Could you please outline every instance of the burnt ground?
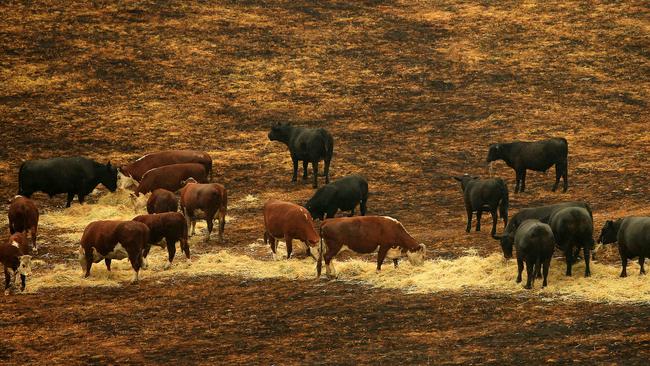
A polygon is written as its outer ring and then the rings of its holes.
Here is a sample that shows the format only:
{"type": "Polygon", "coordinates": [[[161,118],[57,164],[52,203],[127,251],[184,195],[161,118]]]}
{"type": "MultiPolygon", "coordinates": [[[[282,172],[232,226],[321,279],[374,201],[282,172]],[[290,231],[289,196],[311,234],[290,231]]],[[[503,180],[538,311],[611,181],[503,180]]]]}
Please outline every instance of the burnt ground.
{"type": "MultiPolygon", "coordinates": [[[[528,174],[527,193],[511,196],[511,213],[522,207],[566,200],[585,200],[592,205],[597,229],[608,218],[647,213],[650,140],[647,133],[649,76],[647,4],[641,1],[570,4],[523,4],[509,1],[465,3],[458,1],[378,1],[339,1],[215,2],[145,1],[114,4],[107,1],[70,5],[54,1],[2,2],[0,31],[0,124],[0,194],[8,199],[17,192],[17,168],[23,160],[77,154],[124,164],[150,151],[171,148],[199,148],[210,152],[215,159],[216,180],[226,185],[233,203],[250,194],[262,201],[274,197],[303,202],[313,193],[308,183],[290,184],[290,159],[284,147],[266,140],[270,124],[277,121],[328,128],[336,138],[331,178],[359,172],[370,180],[369,214],[387,214],[399,219],[418,240],[427,244],[429,257],[455,258],[471,247],[486,255],[498,249],[485,232],[465,235],[461,195],[451,175],[466,173],[487,175],[483,161],[490,142],[563,136],[569,140],[570,190],[565,194],[549,192],[555,172],[528,174]]],[[[120,289],[61,289],[3,301],[3,325],[13,337],[3,339],[3,356],[7,362],[97,362],[164,362],[179,357],[201,360],[277,363],[484,362],[490,359],[541,362],[548,359],[632,363],[641,363],[647,346],[647,306],[546,302],[476,293],[464,294],[409,295],[337,283],[325,285],[279,281],[248,282],[241,288],[241,279],[214,277],[160,283],[148,282],[120,289]],[[522,353],[520,342],[532,345],[522,353]]],[[[246,204],[230,211],[238,219],[227,225],[225,246],[234,250],[261,237],[260,209],[246,204]]],[[[50,262],[60,262],[73,255],[52,239],[59,231],[41,228],[42,254],[50,262]]],[[[59,210],[64,199],[34,196],[43,211],[59,210]]],[[[500,162],[495,172],[514,187],[514,173],[500,162]]],[[[599,260],[615,264],[618,257],[613,247],[601,252],[599,260]]]]}

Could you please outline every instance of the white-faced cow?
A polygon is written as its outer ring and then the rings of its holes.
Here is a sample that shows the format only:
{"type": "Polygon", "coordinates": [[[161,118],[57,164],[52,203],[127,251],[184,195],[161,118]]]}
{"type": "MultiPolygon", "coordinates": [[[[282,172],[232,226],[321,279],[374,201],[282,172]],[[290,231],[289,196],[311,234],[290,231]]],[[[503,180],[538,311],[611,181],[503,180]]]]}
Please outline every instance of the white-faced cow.
{"type": "Polygon", "coordinates": [[[174,193],[165,189],[160,188],[154,190],[151,194],[147,201],[146,206],[148,214],[170,212],[178,212],[178,199],[174,193]]]}
{"type": "Polygon", "coordinates": [[[361,216],[365,216],[367,208],[368,190],[368,183],[364,177],[357,175],[351,175],[339,179],[320,188],[316,192],[305,205],[313,219],[317,219],[324,220],[325,216],[332,219],[338,210],[346,211],[350,211],[350,216],[354,216],[354,210],[359,204],[361,216]]]}
{"type": "Polygon", "coordinates": [[[168,165],[186,163],[197,163],[203,165],[208,176],[211,176],[212,170],[212,158],[206,153],[202,151],[188,150],[169,150],[167,151],[155,152],[143,156],[134,162],[123,166],[119,168],[119,181],[120,188],[125,189],[132,185],[137,186],[146,172],[153,169],[168,165]]]}
{"type": "Polygon", "coordinates": [[[210,235],[213,229],[215,216],[217,216],[219,223],[219,238],[222,243],[225,226],[225,220],[227,212],[227,191],[223,185],[215,183],[202,184],[198,183],[193,179],[188,179],[185,185],[180,192],[180,207],[187,221],[188,229],[191,225],[191,235],[194,235],[195,231],[196,221],[201,215],[206,218],[207,228],[206,242],[209,241],[210,235]]]}
{"type": "Polygon", "coordinates": [[[627,217],[613,221],[608,219],[602,229],[598,241],[600,243],[607,244],[617,242],[622,266],[620,277],[626,277],[627,273],[626,269],[628,260],[639,256],[640,274],[645,274],[644,264],[645,258],[650,257],[650,217],[627,217]]]}
{"type": "MultiPolygon", "coordinates": [[[[526,220],[517,228],[514,238],[514,242],[517,253],[518,276],[516,282],[519,283],[522,281],[522,273],[525,262],[527,273],[527,282],[525,286],[526,289],[531,289],[535,277],[538,277],[542,272],[543,265],[543,287],[547,287],[547,278],[551,260],[555,245],[554,235],[550,226],[539,221],[533,219],[531,220],[526,220]]],[[[512,257],[512,247],[509,247],[505,256],[512,257]]]]}
{"type": "Polygon", "coordinates": [[[152,169],[145,173],[134,193],[135,196],[148,193],[161,188],[173,192],[177,191],[184,186],[184,181],[190,178],[194,178],[198,182],[203,183],[207,183],[207,173],[203,165],[195,163],[185,163],[181,164],[174,164],[152,169]]]}
{"type": "Polygon", "coordinates": [[[560,179],[562,176],[564,185],[563,191],[566,192],[568,187],[568,143],[566,139],[562,138],[552,138],[546,140],[534,142],[525,142],[517,141],[510,143],[499,143],[490,145],[487,157],[487,162],[490,163],[497,160],[503,160],[507,165],[515,170],[516,176],[516,180],[515,193],[524,192],[525,188],[526,170],[540,171],[545,172],[555,164],[556,178],[552,191],[556,191],[560,179]]]}
{"type": "Polygon", "coordinates": [[[307,180],[308,176],[308,164],[312,162],[313,174],[313,187],[317,189],[318,183],[318,167],[319,161],[324,160],[324,174],[326,183],[329,183],[329,168],[333,153],[333,139],[330,133],[326,130],[322,128],[314,129],[310,128],[298,127],[285,123],[279,123],[272,126],[271,130],[268,135],[269,140],[282,142],[288,146],[293,164],[293,173],[292,182],[297,181],[298,164],[299,160],[303,162],[303,180],[307,180]]]}
{"type": "Polygon", "coordinates": [[[99,221],[91,222],[85,229],[81,239],[79,257],[80,264],[84,273],[84,277],[88,277],[93,263],[98,263],[103,259],[109,272],[112,259],[119,260],[128,258],[134,271],[133,281],[138,281],[143,259],[143,249],[147,245],[149,238],[149,231],[148,226],[140,222],[131,221],[103,220],[99,221]]]}
{"type": "Polygon", "coordinates": [[[5,295],[8,295],[15,290],[16,275],[20,275],[21,281],[21,291],[24,291],[26,284],[26,277],[31,274],[31,260],[30,249],[26,239],[22,233],[18,232],[10,237],[8,241],[0,244],[0,262],[4,266],[5,284],[5,295]]]}
{"type": "Polygon", "coordinates": [[[276,257],[277,240],[282,239],[285,241],[287,249],[287,259],[291,258],[293,239],[297,239],[304,243],[308,255],[315,259],[310,247],[318,243],[319,237],[314,228],[314,224],[307,210],[303,207],[293,203],[277,200],[271,200],[266,202],[263,209],[265,226],[264,239],[265,244],[270,243],[272,253],[274,260],[276,257]]]}
{"type": "Polygon", "coordinates": [[[406,255],[411,263],[415,265],[423,264],[426,248],[424,244],[418,244],[415,240],[405,229],[400,222],[390,217],[382,216],[359,216],[355,217],[348,217],[328,219],[321,224],[321,241],[317,266],[317,276],[320,277],[323,257],[325,262],[327,276],[332,277],[336,275],[332,260],[337,254],[344,250],[350,250],[356,253],[366,254],[377,252],[377,270],[379,271],[385,258],[392,259],[396,267],[398,258],[406,255]],[[326,245],[323,249],[323,240],[326,245]]]}
{"type": "Polygon", "coordinates": [[[39,212],[37,207],[32,200],[22,196],[16,196],[11,202],[8,211],[8,217],[10,234],[21,232],[26,234],[29,232],[31,236],[33,250],[37,253],[37,230],[39,218],[39,212]]]}
{"type": "Polygon", "coordinates": [[[22,164],[19,171],[19,195],[30,198],[33,193],[39,191],[45,192],[51,197],[60,193],[67,193],[67,200],[66,207],[69,207],[76,194],[80,203],[84,202],[85,197],[94,190],[97,185],[101,183],[112,192],[117,189],[117,168],[113,167],[110,162],[104,165],[83,157],[66,157],[27,161],[22,164]]]}
{"type": "Polygon", "coordinates": [[[152,245],[160,246],[162,248],[166,248],[168,252],[168,262],[163,269],[169,269],[175,256],[176,250],[176,242],[180,242],[181,249],[185,254],[189,262],[190,259],[190,250],[188,242],[188,232],[187,223],[183,215],[177,212],[165,212],[165,213],[141,215],[135,217],[133,220],[144,223],[149,229],[149,240],[143,251],[143,269],[147,269],[147,257],[152,245]],[[161,242],[165,238],[165,245],[161,242]]]}
{"type": "Polygon", "coordinates": [[[504,181],[499,178],[482,180],[477,177],[466,175],[459,177],[454,177],[454,179],[460,182],[467,214],[467,223],[466,232],[470,232],[473,212],[477,212],[477,216],[476,231],[480,231],[480,223],[483,210],[490,212],[493,220],[491,235],[495,236],[498,218],[497,213],[497,208],[499,208],[499,213],[504,223],[504,228],[508,222],[508,215],[509,195],[507,187],[504,181]]]}

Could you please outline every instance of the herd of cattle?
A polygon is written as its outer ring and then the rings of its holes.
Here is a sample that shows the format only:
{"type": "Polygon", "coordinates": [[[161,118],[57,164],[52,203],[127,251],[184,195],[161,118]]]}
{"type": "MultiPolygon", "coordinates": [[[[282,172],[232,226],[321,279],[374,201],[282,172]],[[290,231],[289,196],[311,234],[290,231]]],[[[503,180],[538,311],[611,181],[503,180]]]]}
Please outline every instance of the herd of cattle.
{"type": "MultiPolygon", "coordinates": [[[[147,268],[147,256],[153,244],[168,249],[168,269],[175,256],[177,241],[189,261],[191,255],[187,236],[195,234],[196,220],[203,218],[207,223],[207,242],[214,228],[214,220],[218,220],[219,240],[223,240],[227,210],[227,190],[222,184],[212,183],[212,159],[207,153],[190,150],[172,150],[148,154],[120,168],[81,157],[65,157],[26,161],[20,166],[18,195],[12,200],[8,211],[10,239],[0,245],[0,261],[4,265],[6,295],[16,289],[16,278],[20,274],[22,291],[31,269],[31,255],[37,253],[38,208],[29,197],[39,190],[51,196],[66,193],[68,208],[76,194],[80,203],[101,183],[110,191],[133,188],[132,198],[136,203],[139,195],[149,195],[146,205],[148,214],[135,217],[130,221],[106,220],[91,222],[84,230],[80,244],[79,260],[85,277],[89,277],[92,264],[104,260],[109,272],[112,260],[129,259],[137,281],[140,269],[147,268]]],[[[387,257],[397,266],[399,257],[407,257],[414,266],[423,263],[427,247],[415,240],[398,220],[385,216],[366,216],[369,183],[360,175],[351,175],[329,183],[329,169],[334,147],[332,135],[324,129],[311,129],[276,123],[268,134],[269,140],[282,142],[288,146],[293,164],[293,181],[297,181],[298,163],[303,161],[303,181],[308,179],[308,164],[312,163],[314,188],[318,187],[318,163],[324,161],[325,186],[320,187],[304,206],[272,199],[264,204],[264,242],[269,244],[275,259],[278,239],[286,241],[287,259],[291,257],[293,240],[304,242],[308,254],[317,261],[317,275],[320,276],[324,260],[328,277],[336,275],[331,259],[346,249],[358,253],[377,253],[377,271],[387,257]],[[350,217],[333,218],[338,210],[350,212],[350,217]],[[358,205],[362,216],[353,216],[358,205]],[[313,222],[317,219],[321,221],[318,228],[313,222]]],[[[491,236],[500,241],[504,257],[511,258],[515,246],[518,266],[517,283],[521,282],[524,263],[527,271],[527,288],[531,288],[535,278],[543,276],[543,286],[547,285],[548,270],[555,246],[563,250],[566,260],[566,275],[571,277],[571,269],[582,248],[585,262],[585,277],[590,275],[590,253],[594,245],[592,211],[585,202],[567,202],[545,206],[521,209],[508,220],[509,193],[506,183],[500,178],[486,179],[465,175],[454,178],[460,182],[467,213],[466,232],[470,232],[473,213],[477,215],[476,231],[480,231],[481,212],[489,210],[493,221],[491,236]],[[499,214],[504,221],[504,235],[495,235],[499,214]]],[[[556,170],[555,191],[562,177],[565,193],[568,187],[568,143],[562,137],[535,142],[495,143],[488,148],[487,164],[501,159],[516,172],[515,193],[525,190],[526,170],[545,171],[554,165],[556,170]]],[[[627,260],[638,256],[642,274],[644,258],[650,256],[650,217],[631,217],[604,223],[598,242],[609,243],[618,242],[622,265],[621,277],[625,277],[627,260]]]]}

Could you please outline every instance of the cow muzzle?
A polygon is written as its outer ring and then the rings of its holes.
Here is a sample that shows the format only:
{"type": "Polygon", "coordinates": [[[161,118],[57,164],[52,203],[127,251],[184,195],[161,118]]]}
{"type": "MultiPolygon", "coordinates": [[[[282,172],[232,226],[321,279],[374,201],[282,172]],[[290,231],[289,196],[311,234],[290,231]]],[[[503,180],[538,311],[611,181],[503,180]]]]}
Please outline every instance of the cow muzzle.
{"type": "Polygon", "coordinates": [[[18,269],[18,273],[25,276],[30,276],[32,268],[31,267],[31,256],[29,255],[24,255],[20,257],[20,263],[18,269]]]}

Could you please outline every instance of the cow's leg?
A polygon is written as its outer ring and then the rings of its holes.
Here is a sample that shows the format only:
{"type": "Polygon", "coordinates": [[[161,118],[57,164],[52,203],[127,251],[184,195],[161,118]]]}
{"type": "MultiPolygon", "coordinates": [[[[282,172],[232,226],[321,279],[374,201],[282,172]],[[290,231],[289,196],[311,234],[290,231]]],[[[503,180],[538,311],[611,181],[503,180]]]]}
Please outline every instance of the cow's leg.
{"type": "Polygon", "coordinates": [[[389,249],[389,246],[380,246],[377,257],[377,271],[381,271],[381,267],[389,249]]]}
{"type": "Polygon", "coordinates": [[[559,184],[560,179],[562,176],[562,168],[560,164],[561,163],[556,163],[555,166],[555,171],[556,175],[555,182],[552,188],[552,192],[554,192],[556,191],[559,184]]]}
{"type": "Polygon", "coordinates": [[[143,259],[142,251],[135,250],[131,250],[128,254],[129,260],[135,273],[134,274],[134,278],[133,276],[132,282],[137,282],[139,279],[139,271],[141,268],[142,263],[143,259]]]}
{"type": "Polygon", "coordinates": [[[480,227],[482,214],[482,210],[479,208],[477,211],[477,215],[476,230],[477,232],[480,231],[480,227]]]}
{"type": "Polygon", "coordinates": [[[336,276],[336,272],[332,262],[333,257],[337,254],[341,247],[338,243],[332,243],[326,240],[325,246],[326,250],[323,256],[326,267],[326,274],[328,278],[334,277],[336,276]]]}
{"type": "Polygon", "coordinates": [[[26,276],[24,274],[20,274],[21,282],[21,291],[24,291],[26,287],[26,276]]]}
{"type": "Polygon", "coordinates": [[[192,218],[191,223],[191,231],[192,235],[195,235],[195,230],[197,221],[196,218],[192,218]]]}
{"type": "Polygon", "coordinates": [[[535,278],[535,262],[536,261],[528,259],[530,260],[526,260],[527,281],[527,282],[524,288],[527,289],[531,289],[535,278]]]}
{"type": "Polygon", "coordinates": [[[80,204],[83,204],[85,199],[85,195],[81,193],[79,193],[78,195],[77,193],[78,200],[80,204]]]}
{"type": "Polygon", "coordinates": [[[147,243],[144,248],[143,251],[143,258],[141,266],[142,269],[147,269],[148,267],[148,262],[147,258],[151,248],[151,244],[147,243]]]}
{"type": "Polygon", "coordinates": [[[303,174],[302,178],[303,180],[307,180],[308,178],[308,163],[310,163],[306,160],[304,160],[303,163],[303,174]]]}
{"type": "Polygon", "coordinates": [[[525,190],[526,173],[526,169],[523,169],[521,175],[521,182],[520,191],[522,194],[525,190]]]}
{"type": "Polygon", "coordinates": [[[219,210],[219,239],[223,244],[224,239],[224,235],[226,220],[226,212],[223,208],[219,210]]]}
{"type": "Polygon", "coordinates": [[[394,267],[397,268],[398,266],[398,259],[396,258],[393,259],[394,267]]]}
{"type": "Polygon", "coordinates": [[[298,162],[298,158],[292,155],[291,157],[292,159],[293,167],[293,171],[292,182],[296,182],[297,180],[298,162]]]}
{"type": "Polygon", "coordinates": [[[350,213],[348,217],[353,217],[355,212],[355,208],[357,207],[353,207],[351,211],[350,212],[350,213]]]}
{"type": "Polygon", "coordinates": [[[627,261],[628,261],[627,257],[621,256],[622,270],[620,277],[627,277],[626,266],[627,268],[627,261]]]}
{"type": "Polygon", "coordinates": [[[522,274],[524,267],[524,265],[523,258],[522,258],[518,256],[517,259],[518,277],[517,275],[516,283],[520,283],[522,280],[522,274]]]}
{"type": "Polygon", "coordinates": [[[362,200],[360,203],[360,214],[361,216],[365,216],[367,211],[367,200],[362,200]]]}
{"type": "Polygon", "coordinates": [[[10,284],[10,278],[11,280],[10,274],[8,270],[7,266],[3,266],[4,270],[5,282],[5,290],[7,290],[9,288],[10,284]]]}
{"type": "Polygon", "coordinates": [[[573,250],[572,246],[568,243],[564,243],[564,248],[566,263],[566,276],[571,276],[572,274],[572,266],[574,258],[573,257],[573,250]]]}
{"type": "Polygon", "coordinates": [[[644,262],[645,258],[642,256],[639,257],[640,273],[641,275],[645,275],[644,262]]]}
{"type": "Polygon", "coordinates": [[[107,269],[110,273],[111,269],[111,261],[113,261],[109,258],[106,258],[105,260],[105,264],[107,268],[107,269]]]}
{"type": "Polygon", "coordinates": [[[191,256],[190,250],[189,246],[188,241],[183,238],[181,238],[180,241],[180,245],[181,249],[184,253],[189,262],[191,256]]]}
{"type": "Polygon", "coordinates": [[[273,236],[269,236],[269,240],[272,253],[272,256],[273,260],[277,260],[277,252],[276,254],[277,248],[277,241],[273,236]]]}
{"type": "Polygon", "coordinates": [[[36,254],[38,250],[37,245],[37,227],[35,224],[31,229],[32,242],[33,252],[36,254]]]}
{"type": "Polygon", "coordinates": [[[90,276],[90,272],[94,258],[92,250],[93,249],[89,250],[86,249],[84,255],[85,253],[85,260],[86,264],[85,273],[84,277],[86,278],[90,276]]]}
{"type": "Polygon", "coordinates": [[[293,238],[289,237],[285,237],[286,248],[287,252],[287,259],[290,259],[292,251],[292,244],[293,238]]]}
{"type": "Polygon", "coordinates": [[[515,189],[514,193],[518,193],[520,188],[521,176],[521,174],[519,170],[515,170],[516,176],[516,180],[515,189]]]}
{"type": "Polygon", "coordinates": [[[210,236],[214,226],[214,221],[215,217],[214,213],[210,214],[211,213],[206,213],[207,233],[206,237],[205,242],[208,242],[210,238],[210,236]]]}
{"type": "Polygon", "coordinates": [[[66,206],[64,207],[69,208],[71,205],[71,201],[72,203],[75,193],[73,192],[68,192],[67,195],[67,199],[66,206]]]}
{"type": "Polygon", "coordinates": [[[583,252],[585,263],[585,277],[587,277],[591,276],[590,267],[590,247],[588,244],[583,247],[583,252]]]}
{"type": "Polygon", "coordinates": [[[568,188],[568,163],[569,162],[565,161],[563,163],[563,170],[562,174],[563,178],[563,192],[566,192],[568,188]]]}
{"type": "MultiPolygon", "coordinates": [[[[325,158],[324,163],[324,169],[325,183],[327,184],[330,182],[329,177],[329,171],[331,159],[331,155],[328,159],[328,157],[325,158]]],[[[362,215],[363,217],[363,214],[362,215]]]]}
{"type": "Polygon", "coordinates": [[[176,241],[171,238],[165,238],[165,240],[168,252],[168,263],[165,264],[164,269],[166,270],[170,268],[171,268],[173,260],[175,256],[176,250],[176,241]]]}
{"type": "Polygon", "coordinates": [[[498,219],[496,207],[493,210],[492,208],[491,214],[493,223],[491,232],[491,236],[493,236],[496,234],[496,230],[498,219]]]}
{"type": "Polygon", "coordinates": [[[547,279],[550,266],[550,261],[551,263],[552,256],[549,256],[543,263],[543,283],[542,287],[546,287],[547,285],[547,279]]]}
{"type": "Polygon", "coordinates": [[[468,234],[471,230],[472,212],[471,208],[467,208],[467,222],[466,231],[468,234]]]}
{"type": "Polygon", "coordinates": [[[329,209],[326,213],[326,218],[334,218],[336,213],[338,209],[335,206],[333,209],[329,209]]]}
{"type": "Polygon", "coordinates": [[[318,165],[319,163],[317,159],[316,161],[312,161],[313,173],[314,177],[313,178],[313,188],[317,188],[318,186],[318,165]]]}

